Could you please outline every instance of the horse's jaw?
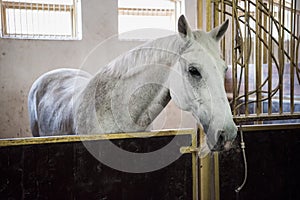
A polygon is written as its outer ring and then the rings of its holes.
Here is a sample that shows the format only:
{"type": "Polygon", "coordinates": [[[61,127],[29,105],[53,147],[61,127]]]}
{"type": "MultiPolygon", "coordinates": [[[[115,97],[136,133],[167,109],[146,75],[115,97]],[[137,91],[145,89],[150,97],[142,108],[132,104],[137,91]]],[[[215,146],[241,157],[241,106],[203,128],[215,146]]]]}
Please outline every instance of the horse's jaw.
{"type": "MultiPolygon", "coordinates": [[[[237,128],[233,120],[231,113],[228,112],[228,114],[220,117],[221,113],[220,115],[213,115],[214,117],[208,116],[207,113],[203,112],[199,114],[197,114],[193,113],[194,118],[197,120],[198,124],[201,124],[201,128],[202,127],[206,137],[205,141],[208,147],[211,151],[218,151],[229,150],[232,146],[232,144],[237,134],[237,128]]],[[[197,126],[200,127],[199,125],[197,126]]]]}

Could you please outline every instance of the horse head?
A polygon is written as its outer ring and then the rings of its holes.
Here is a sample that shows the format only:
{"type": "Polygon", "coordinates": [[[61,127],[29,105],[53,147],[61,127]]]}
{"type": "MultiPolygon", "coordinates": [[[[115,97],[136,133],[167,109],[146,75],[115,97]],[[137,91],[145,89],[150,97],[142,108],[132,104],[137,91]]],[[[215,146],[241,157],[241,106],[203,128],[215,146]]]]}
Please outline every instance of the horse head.
{"type": "Polygon", "coordinates": [[[184,16],[180,16],[178,23],[178,29],[180,37],[185,46],[179,56],[180,57],[174,66],[170,75],[169,80],[171,97],[177,106],[183,110],[191,112],[198,122],[201,123],[206,134],[208,147],[212,150],[218,150],[228,149],[231,143],[237,135],[237,128],[233,120],[229,103],[226,94],[224,84],[225,75],[227,68],[225,62],[221,59],[219,51],[219,42],[228,28],[228,20],[218,27],[209,32],[199,31],[200,30],[192,31],[184,16]]]}

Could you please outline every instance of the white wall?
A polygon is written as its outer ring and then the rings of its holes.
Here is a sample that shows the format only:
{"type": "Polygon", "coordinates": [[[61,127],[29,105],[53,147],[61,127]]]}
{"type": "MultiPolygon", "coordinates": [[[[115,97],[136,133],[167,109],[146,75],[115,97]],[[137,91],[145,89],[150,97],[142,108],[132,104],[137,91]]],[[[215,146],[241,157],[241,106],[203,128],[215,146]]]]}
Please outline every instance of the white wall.
{"type": "MultiPolygon", "coordinates": [[[[11,137],[17,137],[32,136],[29,127],[27,104],[27,95],[32,83],[42,74],[50,70],[63,67],[77,68],[83,64],[83,69],[93,73],[102,65],[123,52],[141,43],[138,42],[119,42],[116,36],[108,40],[105,39],[117,34],[117,23],[118,19],[117,12],[117,1],[111,0],[82,0],[83,39],[80,41],[57,41],[25,40],[0,39],[0,138],[11,137]],[[91,50],[101,43],[100,48],[90,54],[91,50]],[[82,62],[87,58],[87,62],[82,62]],[[97,55],[101,52],[101,56],[97,55]]],[[[168,112],[173,119],[169,119],[164,128],[177,127],[176,123],[179,120],[175,106],[171,105],[168,112]]],[[[194,28],[196,23],[192,16],[196,16],[196,8],[195,4],[196,0],[187,0],[187,16],[191,19],[191,24],[194,28]]],[[[191,116],[184,114],[182,127],[194,127],[194,122],[191,116]]]]}

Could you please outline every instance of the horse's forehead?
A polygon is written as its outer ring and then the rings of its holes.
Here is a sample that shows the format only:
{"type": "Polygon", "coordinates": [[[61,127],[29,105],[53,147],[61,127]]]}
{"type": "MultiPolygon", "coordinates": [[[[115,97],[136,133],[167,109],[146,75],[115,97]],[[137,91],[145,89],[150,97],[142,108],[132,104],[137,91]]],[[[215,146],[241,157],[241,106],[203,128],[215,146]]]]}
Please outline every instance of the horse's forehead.
{"type": "Polygon", "coordinates": [[[215,40],[210,37],[206,32],[197,30],[199,31],[193,31],[194,39],[190,41],[190,44],[189,44],[187,49],[185,50],[183,54],[185,55],[184,57],[189,60],[192,60],[200,62],[204,62],[211,61],[215,63],[217,65],[225,65],[225,63],[221,58],[219,49],[218,44],[215,40]]]}
{"type": "Polygon", "coordinates": [[[212,49],[206,48],[205,47],[201,45],[195,44],[196,45],[192,45],[189,49],[187,49],[183,55],[184,58],[191,62],[195,62],[202,63],[200,62],[206,63],[211,61],[217,65],[224,65],[224,61],[221,58],[219,52],[212,49]]]}
{"type": "Polygon", "coordinates": [[[194,47],[194,48],[198,48],[198,49],[206,52],[210,54],[217,54],[219,53],[218,42],[215,41],[208,33],[203,31],[198,30],[193,32],[194,40],[193,39],[194,47]]]}

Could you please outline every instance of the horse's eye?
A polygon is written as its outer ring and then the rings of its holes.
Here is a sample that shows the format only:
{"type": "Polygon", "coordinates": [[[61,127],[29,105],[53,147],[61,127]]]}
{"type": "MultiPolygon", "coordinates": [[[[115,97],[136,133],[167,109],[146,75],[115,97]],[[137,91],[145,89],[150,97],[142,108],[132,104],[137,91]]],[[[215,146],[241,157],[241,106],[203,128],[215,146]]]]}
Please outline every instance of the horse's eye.
{"type": "Polygon", "coordinates": [[[199,77],[201,78],[201,74],[200,73],[196,67],[190,66],[188,69],[189,72],[192,76],[199,77]]]}

